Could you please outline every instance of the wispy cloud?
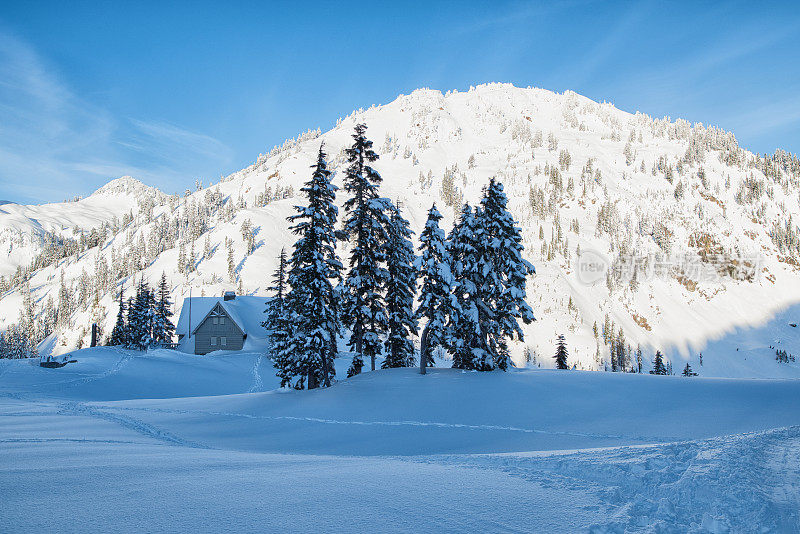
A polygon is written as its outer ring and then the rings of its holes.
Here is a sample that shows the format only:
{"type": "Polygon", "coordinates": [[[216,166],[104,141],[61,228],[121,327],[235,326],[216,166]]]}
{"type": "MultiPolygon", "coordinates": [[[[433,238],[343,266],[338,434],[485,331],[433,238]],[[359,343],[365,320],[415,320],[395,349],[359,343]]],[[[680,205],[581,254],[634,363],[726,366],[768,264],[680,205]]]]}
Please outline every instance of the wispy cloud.
{"type": "Polygon", "coordinates": [[[225,144],[206,134],[191,131],[175,124],[138,118],[118,118],[76,94],[55,74],[55,70],[30,46],[22,40],[0,30],[0,160],[0,198],[29,202],[50,201],[88,192],[111,179],[128,173],[146,182],[178,188],[181,183],[230,161],[233,153],[225,144]]]}
{"type": "Polygon", "coordinates": [[[556,81],[560,85],[567,81],[572,88],[580,88],[588,80],[608,61],[616,56],[629,40],[634,29],[642,23],[652,6],[652,2],[641,2],[630,7],[620,18],[618,22],[611,27],[610,31],[604,33],[602,38],[586,51],[585,55],[564,65],[560,71],[550,75],[551,80],[556,81]]]}
{"type": "Polygon", "coordinates": [[[736,134],[743,136],[753,137],[794,125],[800,125],[800,95],[763,103],[753,107],[742,113],[734,114],[727,118],[727,122],[736,134]]]}
{"type": "Polygon", "coordinates": [[[139,131],[131,138],[137,140],[138,144],[132,142],[127,146],[134,147],[140,151],[145,150],[154,156],[160,156],[167,161],[176,151],[184,154],[188,157],[193,157],[197,155],[203,155],[214,158],[226,159],[231,156],[231,149],[215,138],[201,133],[190,131],[173,124],[161,121],[147,121],[135,119],[130,119],[131,124],[139,131]]]}
{"type": "Polygon", "coordinates": [[[789,37],[796,35],[800,28],[796,25],[779,28],[772,27],[768,28],[755,24],[723,39],[704,45],[700,42],[693,52],[661,67],[649,70],[641,76],[650,83],[684,83],[688,80],[692,80],[708,76],[710,72],[717,68],[731,64],[777,44],[789,37]]]}
{"type": "Polygon", "coordinates": [[[506,27],[513,25],[525,24],[533,17],[544,17],[556,12],[562,12],[570,9],[581,8],[589,4],[597,3],[598,0],[565,0],[560,2],[553,2],[531,1],[513,5],[507,9],[495,9],[495,15],[478,19],[474,19],[451,27],[447,31],[452,35],[461,36],[487,30],[506,27]]]}

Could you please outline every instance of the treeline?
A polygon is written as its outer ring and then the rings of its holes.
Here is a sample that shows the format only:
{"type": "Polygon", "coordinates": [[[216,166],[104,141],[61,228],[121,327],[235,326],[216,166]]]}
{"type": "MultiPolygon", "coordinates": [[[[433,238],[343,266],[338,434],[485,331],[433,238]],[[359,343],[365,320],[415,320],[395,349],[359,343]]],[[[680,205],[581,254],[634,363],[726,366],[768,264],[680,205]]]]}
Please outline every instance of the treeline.
{"type": "Polygon", "coordinates": [[[4,332],[0,332],[0,358],[5,358],[16,359],[37,357],[38,353],[36,345],[21,327],[17,325],[10,325],[4,332]]]}
{"type": "Polygon", "coordinates": [[[348,334],[347,344],[353,354],[348,376],[359,374],[367,360],[374,371],[377,357],[383,356],[383,367],[403,367],[415,365],[417,357],[412,339],[422,323],[420,370],[434,364],[433,351],[440,348],[451,353],[454,368],[480,370],[507,369],[510,361],[508,341],[523,338],[519,320],[529,324],[535,317],[526,302],[525,278],[535,270],[522,256],[522,239],[508,208],[501,183],[491,179],[478,206],[463,205],[459,219],[446,237],[440,226],[441,214],[433,204],[420,239],[419,256],[412,243],[413,233],[399,206],[378,194],[382,178],[371,165],[378,157],[362,123],[355,127],[352,146],[345,150],[348,165],[343,186],[347,196],[342,230],[337,230],[336,191],[322,146],[310,180],[300,189],[306,204],[296,207],[296,214],[288,218],[292,231],[298,238],[289,257],[282,251],[273,286],[274,298],[268,302],[266,327],[270,335],[274,364],[283,385],[299,389],[329,386],[335,377],[334,359],[338,356],[337,336],[348,334]],[[350,241],[350,254],[346,268],[335,252],[338,240],[350,241]]]}
{"type": "MultiPolygon", "coordinates": [[[[566,339],[563,334],[559,334],[556,340],[556,351],[553,357],[556,363],[556,369],[570,369],[568,360],[569,356],[566,339]]],[[[652,362],[653,368],[648,372],[652,375],[674,375],[672,368],[672,362],[666,360],[660,350],[657,350],[652,362]]],[[[614,369],[615,372],[642,373],[642,349],[636,348],[636,366],[619,366],[614,369]]],[[[698,376],[688,361],[681,374],[684,376],[698,376]]],[[[622,345],[617,344],[612,347],[611,359],[618,358],[620,354],[614,355],[614,347],[618,347],[622,345]]],[[[530,348],[526,352],[526,359],[529,363],[531,359],[530,348]]],[[[701,353],[700,358],[700,365],[703,365],[703,356],[701,353]]]]}
{"type": "Polygon", "coordinates": [[[167,284],[166,276],[163,272],[160,282],[156,290],[152,289],[142,277],[136,287],[135,295],[125,300],[123,287],[119,293],[119,309],[115,324],[106,345],[113,346],[122,346],[126,348],[143,351],[149,348],[163,346],[172,342],[175,327],[171,319],[173,315],[169,296],[170,290],[167,284]]]}

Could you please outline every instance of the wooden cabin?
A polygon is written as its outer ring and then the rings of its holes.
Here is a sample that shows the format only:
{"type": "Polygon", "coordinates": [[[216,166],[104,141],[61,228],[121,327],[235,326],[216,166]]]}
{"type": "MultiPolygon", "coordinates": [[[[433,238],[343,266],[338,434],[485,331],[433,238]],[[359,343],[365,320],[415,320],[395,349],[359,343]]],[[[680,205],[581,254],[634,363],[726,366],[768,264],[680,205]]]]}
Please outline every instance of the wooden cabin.
{"type": "Polygon", "coordinates": [[[201,355],[216,351],[239,351],[245,349],[249,336],[263,342],[266,332],[262,324],[265,319],[266,297],[238,296],[228,290],[222,297],[192,297],[184,299],[179,320],[176,329],[179,350],[201,355]]]}

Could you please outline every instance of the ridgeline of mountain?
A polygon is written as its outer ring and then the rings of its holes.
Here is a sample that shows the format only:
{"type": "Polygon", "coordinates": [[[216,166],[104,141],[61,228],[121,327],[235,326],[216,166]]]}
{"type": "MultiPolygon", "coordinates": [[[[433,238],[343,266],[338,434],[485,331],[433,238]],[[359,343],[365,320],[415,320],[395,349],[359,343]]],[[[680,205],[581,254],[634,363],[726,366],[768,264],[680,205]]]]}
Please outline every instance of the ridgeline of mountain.
{"type": "MultiPolygon", "coordinates": [[[[258,157],[253,165],[182,197],[166,195],[129,177],[114,180],[83,200],[38,206],[4,205],[0,214],[1,288],[0,325],[15,323],[23,316],[36,327],[43,349],[64,352],[88,342],[90,322],[98,320],[107,336],[117,312],[116,297],[121,284],[128,290],[141,275],[154,282],[166,271],[178,309],[191,286],[194,295],[216,295],[226,289],[264,295],[280,249],[294,243],[285,221],[323,141],[338,185],[354,125],[364,122],[381,158],[374,165],[383,177],[382,194],[399,202],[417,233],[432,202],[441,206],[446,230],[462,202],[475,202],[492,175],[504,184],[510,207],[522,230],[527,257],[538,270],[528,283],[529,302],[539,320],[525,328],[526,340],[511,347],[517,363],[529,359],[551,368],[556,335],[564,333],[578,368],[602,369],[608,365],[610,338],[652,353],[657,348],[697,348],[737,326],[762,322],[781,308],[800,300],[800,239],[793,216],[799,209],[800,160],[782,151],[764,157],[741,148],[732,133],[683,120],[655,119],[640,113],[630,114],[578,95],[489,83],[463,92],[414,91],[386,105],[355,111],[326,133],[312,130],[258,157]],[[31,291],[32,310],[23,311],[26,291],[31,291]]],[[[749,374],[756,364],[720,363],[713,372],[719,375],[749,374]]]]}

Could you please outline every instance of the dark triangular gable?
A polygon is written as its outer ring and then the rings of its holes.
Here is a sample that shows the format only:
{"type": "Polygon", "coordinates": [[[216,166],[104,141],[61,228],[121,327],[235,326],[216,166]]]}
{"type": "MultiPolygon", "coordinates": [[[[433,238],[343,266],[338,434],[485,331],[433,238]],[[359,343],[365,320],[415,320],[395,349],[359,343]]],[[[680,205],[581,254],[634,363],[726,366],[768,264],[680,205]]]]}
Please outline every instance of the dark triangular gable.
{"type": "Polygon", "coordinates": [[[215,311],[221,312],[238,329],[243,336],[247,335],[246,334],[243,329],[230,315],[221,303],[217,302],[209,311],[203,319],[198,323],[196,328],[190,334],[195,335],[197,330],[208,320],[215,311]]]}

